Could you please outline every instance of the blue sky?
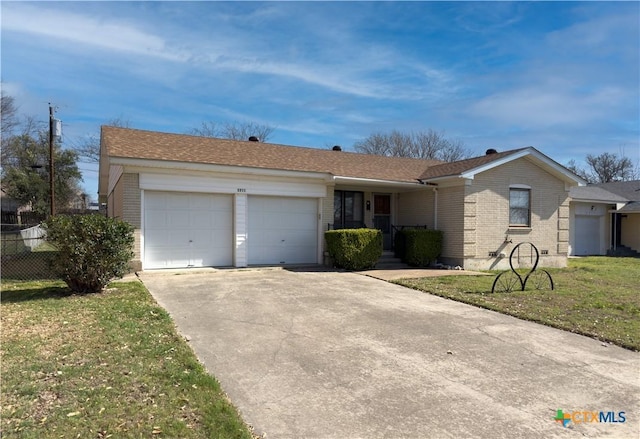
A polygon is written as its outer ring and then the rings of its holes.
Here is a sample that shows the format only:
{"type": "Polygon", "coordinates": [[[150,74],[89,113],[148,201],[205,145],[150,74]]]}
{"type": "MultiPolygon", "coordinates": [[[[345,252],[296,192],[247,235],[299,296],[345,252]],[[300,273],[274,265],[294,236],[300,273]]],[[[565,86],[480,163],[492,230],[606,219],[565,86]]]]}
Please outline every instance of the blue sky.
{"type": "MultiPolygon", "coordinates": [[[[64,126],[64,146],[99,132],[99,125],[115,118],[127,119],[134,128],[184,133],[206,121],[261,123],[276,128],[269,142],[323,148],[338,144],[349,151],[355,142],[374,132],[393,130],[412,131],[435,129],[461,141],[478,156],[490,147],[503,150],[531,145],[563,164],[572,159],[581,162],[587,154],[622,153],[640,163],[640,2],[93,2],[1,2],[2,43],[1,66],[3,91],[14,97],[22,113],[47,119],[49,101],[56,105],[64,126]]],[[[84,187],[93,197],[97,191],[97,167],[83,162],[84,187]]]]}

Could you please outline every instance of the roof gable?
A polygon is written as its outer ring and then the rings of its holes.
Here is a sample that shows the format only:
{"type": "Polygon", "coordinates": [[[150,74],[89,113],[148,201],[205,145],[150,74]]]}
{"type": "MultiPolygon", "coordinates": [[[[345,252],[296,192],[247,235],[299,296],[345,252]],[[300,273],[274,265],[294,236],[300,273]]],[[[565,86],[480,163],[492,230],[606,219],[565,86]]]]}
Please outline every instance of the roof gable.
{"type": "Polygon", "coordinates": [[[422,181],[433,182],[440,180],[455,178],[460,178],[473,179],[475,175],[492,169],[514,160],[526,157],[532,161],[537,165],[558,178],[568,183],[576,185],[585,185],[586,181],[561,165],[532,147],[527,147],[507,151],[494,153],[455,162],[441,164],[430,168],[425,171],[420,178],[422,181]]]}

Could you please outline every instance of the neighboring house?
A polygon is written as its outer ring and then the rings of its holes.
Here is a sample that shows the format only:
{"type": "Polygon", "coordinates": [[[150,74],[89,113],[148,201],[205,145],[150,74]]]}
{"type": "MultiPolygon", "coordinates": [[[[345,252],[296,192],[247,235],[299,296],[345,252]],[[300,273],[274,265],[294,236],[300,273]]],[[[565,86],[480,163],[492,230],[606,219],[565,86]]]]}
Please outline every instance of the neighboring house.
{"type": "Polygon", "coordinates": [[[4,189],[0,188],[0,199],[1,221],[2,224],[18,224],[18,213],[19,203],[14,199],[9,197],[6,193],[4,189]]]}
{"type": "Polygon", "coordinates": [[[154,132],[106,126],[102,128],[99,188],[99,202],[107,204],[108,215],[126,220],[135,227],[135,267],[144,269],[207,266],[235,266],[295,264],[322,264],[324,260],[324,231],[333,228],[375,226],[383,231],[385,249],[391,249],[394,229],[404,226],[424,226],[443,231],[443,251],[439,261],[468,269],[503,268],[508,266],[508,254],[518,242],[531,241],[541,250],[541,264],[545,266],[566,266],[569,241],[569,188],[586,182],[532,147],[500,152],[489,150],[487,155],[451,163],[429,160],[387,157],[346,152],[154,132]]]}
{"type": "Polygon", "coordinates": [[[569,254],[574,255],[632,254],[640,252],[640,180],[633,181],[614,182],[571,188],[570,219],[571,227],[569,254]]]}

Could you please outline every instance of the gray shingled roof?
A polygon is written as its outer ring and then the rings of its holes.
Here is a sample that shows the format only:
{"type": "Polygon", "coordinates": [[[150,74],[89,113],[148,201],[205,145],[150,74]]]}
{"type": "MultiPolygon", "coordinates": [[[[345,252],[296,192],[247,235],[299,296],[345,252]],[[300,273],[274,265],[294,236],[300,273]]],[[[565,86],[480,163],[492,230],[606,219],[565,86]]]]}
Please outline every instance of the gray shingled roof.
{"type": "Polygon", "coordinates": [[[630,201],[640,202],[640,180],[635,180],[631,181],[625,181],[605,183],[594,185],[624,198],[630,201]]]}
{"type": "Polygon", "coordinates": [[[611,203],[625,203],[629,200],[606,190],[600,187],[592,185],[587,186],[571,187],[570,190],[570,197],[573,199],[578,200],[599,201],[611,203]]]}
{"type": "Polygon", "coordinates": [[[634,201],[630,201],[630,202],[625,205],[625,206],[618,210],[618,212],[635,213],[640,213],[640,202],[634,201]]]}

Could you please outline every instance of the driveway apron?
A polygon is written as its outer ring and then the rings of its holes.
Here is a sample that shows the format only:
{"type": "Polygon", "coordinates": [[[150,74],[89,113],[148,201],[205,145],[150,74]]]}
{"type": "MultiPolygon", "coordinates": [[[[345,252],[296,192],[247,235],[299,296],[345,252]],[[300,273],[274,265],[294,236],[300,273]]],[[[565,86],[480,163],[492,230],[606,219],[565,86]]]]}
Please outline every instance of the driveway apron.
{"type": "Polygon", "coordinates": [[[253,426],[255,433],[267,438],[565,438],[587,437],[640,438],[640,354],[602,342],[441,298],[354,273],[304,272],[273,269],[269,270],[221,270],[204,273],[141,273],[140,278],[161,306],[167,310],[209,372],[215,375],[248,424],[253,426]],[[575,416],[566,427],[554,419],[560,409],[575,416]],[[574,414],[578,412],[606,412],[605,420],[618,422],[593,422],[590,415],[574,414]]]}

